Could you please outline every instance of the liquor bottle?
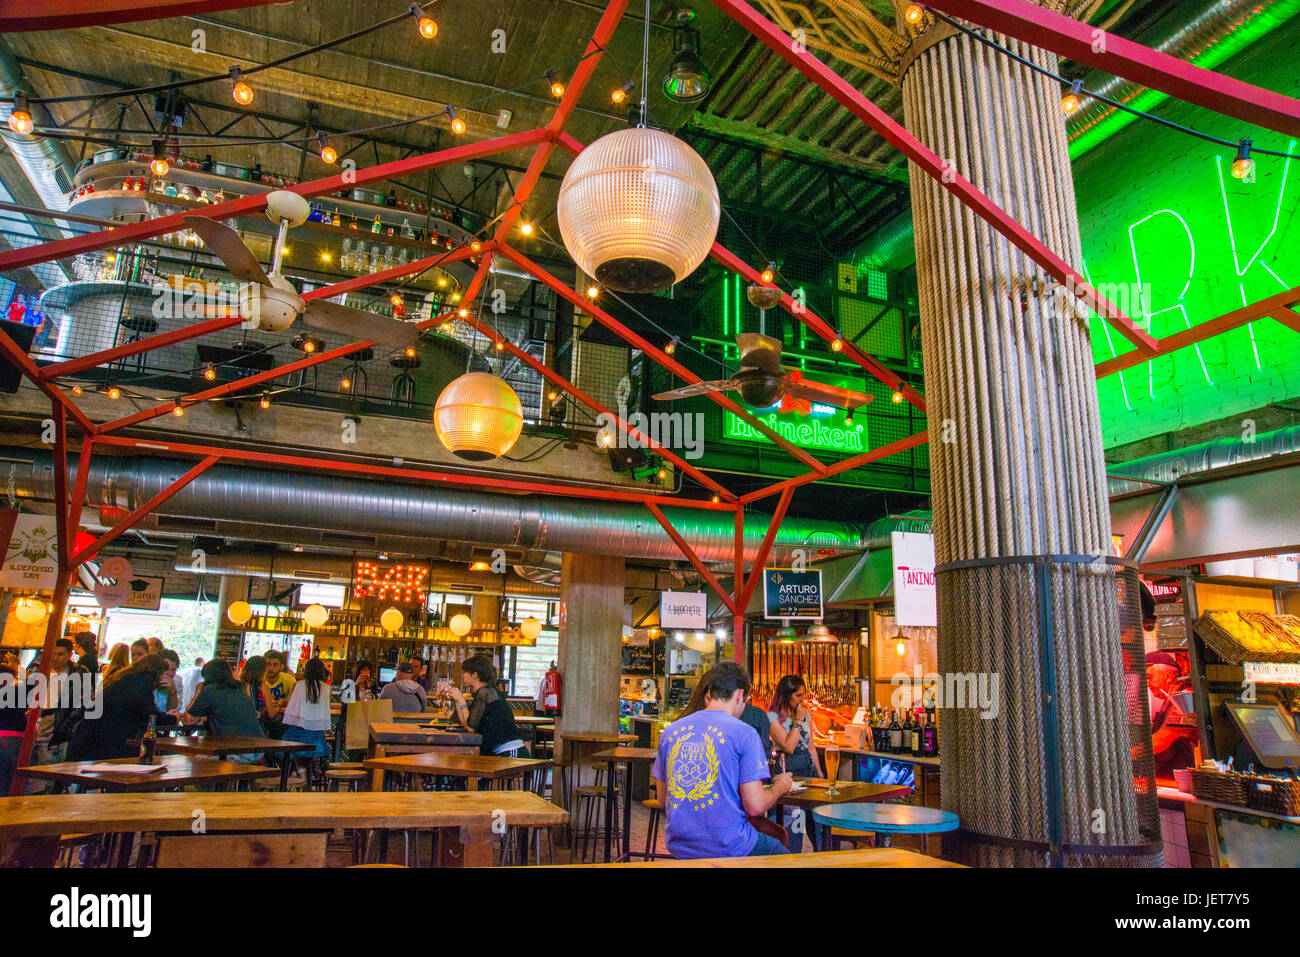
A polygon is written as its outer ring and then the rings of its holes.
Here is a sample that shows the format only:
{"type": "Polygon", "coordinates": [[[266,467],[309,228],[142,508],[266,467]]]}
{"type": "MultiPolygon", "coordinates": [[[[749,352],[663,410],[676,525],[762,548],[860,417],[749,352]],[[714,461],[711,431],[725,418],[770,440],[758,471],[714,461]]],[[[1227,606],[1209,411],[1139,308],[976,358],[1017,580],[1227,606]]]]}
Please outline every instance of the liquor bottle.
{"type": "Polygon", "coordinates": [[[368,256],[366,244],[364,240],[358,240],[355,249],[351,262],[351,270],[355,272],[360,272],[364,267],[368,256]]]}
{"type": "Polygon", "coordinates": [[[938,748],[937,729],[932,716],[927,716],[927,720],[924,728],[923,735],[922,757],[935,757],[938,753],[938,748]]]}
{"type": "Polygon", "coordinates": [[[405,238],[414,238],[414,231],[409,222],[409,218],[404,218],[401,227],[401,235],[405,238]]]}
{"type": "Polygon", "coordinates": [[[148,726],[143,736],[141,748],[141,764],[151,765],[155,763],[155,756],[157,740],[156,715],[150,715],[148,726]]]}
{"type": "Polygon", "coordinates": [[[912,722],[911,743],[911,755],[919,758],[922,754],[922,744],[923,728],[919,714],[912,722]]]}
{"type": "Polygon", "coordinates": [[[357,222],[355,214],[351,216],[349,224],[349,229],[357,229],[357,222]]]}
{"type": "Polygon", "coordinates": [[[898,720],[897,711],[891,711],[891,721],[888,729],[889,733],[889,740],[888,751],[891,753],[902,753],[902,728],[898,720]]]}
{"type": "Polygon", "coordinates": [[[339,267],[344,271],[348,271],[351,265],[352,249],[352,242],[350,237],[345,237],[342,243],[341,251],[339,259],[339,267]]]}
{"type": "Polygon", "coordinates": [[[339,208],[335,207],[332,218],[331,223],[332,226],[339,227],[341,224],[341,220],[338,209],[339,208]]]}
{"type": "Polygon", "coordinates": [[[382,233],[382,226],[379,214],[376,214],[374,221],[371,226],[371,232],[377,234],[382,233]]]}

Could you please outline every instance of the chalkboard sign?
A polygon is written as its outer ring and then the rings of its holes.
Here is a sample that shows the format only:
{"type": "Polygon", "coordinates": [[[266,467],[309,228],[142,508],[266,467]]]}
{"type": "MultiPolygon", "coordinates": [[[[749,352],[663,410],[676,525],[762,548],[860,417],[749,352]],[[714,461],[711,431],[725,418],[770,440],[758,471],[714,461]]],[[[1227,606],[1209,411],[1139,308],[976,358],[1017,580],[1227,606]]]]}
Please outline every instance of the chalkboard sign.
{"type": "Polygon", "coordinates": [[[220,632],[217,638],[215,650],[215,656],[228,662],[232,668],[237,668],[241,659],[243,644],[243,634],[239,632],[220,632]]]}

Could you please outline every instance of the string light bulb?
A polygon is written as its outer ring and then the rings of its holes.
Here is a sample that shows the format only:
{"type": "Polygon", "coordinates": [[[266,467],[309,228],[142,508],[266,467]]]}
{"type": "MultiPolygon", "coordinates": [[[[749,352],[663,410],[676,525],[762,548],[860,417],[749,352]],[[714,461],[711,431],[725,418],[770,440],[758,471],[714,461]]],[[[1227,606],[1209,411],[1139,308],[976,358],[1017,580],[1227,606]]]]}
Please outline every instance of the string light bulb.
{"type": "Polygon", "coordinates": [[[904,15],[904,19],[907,23],[915,26],[921,22],[924,16],[924,8],[918,4],[912,3],[905,8],[904,15]]]}
{"type": "Polygon", "coordinates": [[[836,330],[834,338],[830,344],[832,351],[837,352],[841,352],[844,347],[844,342],[840,333],[836,330]]]}
{"type": "Polygon", "coordinates": [[[599,287],[593,285],[588,287],[587,292],[587,298],[594,300],[598,297],[599,291],[599,287]]]}
{"type": "Polygon", "coordinates": [[[417,27],[421,36],[426,39],[432,39],[436,37],[438,30],[436,21],[429,17],[418,3],[412,3],[408,9],[417,23],[417,27]]]}
{"type": "Polygon", "coordinates": [[[1082,80],[1074,80],[1068,92],[1062,97],[1060,105],[1063,113],[1068,116],[1073,114],[1078,111],[1082,104],[1082,80]]]}
{"type": "Polygon", "coordinates": [[[720,497],[716,493],[712,496],[711,501],[716,504],[720,502],[720,497]]]}
{"type": "Polygon", "coordinates": [[[667,355],[671,355],[674,354],[679,339],[675,335],[672,340],[666,345],[664,350],[667,355]]]}
{"type": "Polygon", "coordinates": [[[205,368],[203,375],[206,380],[211,381],[216,377],[215,369],[212,363],[208,363],[205,368]]]}
{"type": "Polygon", "coordinates": [[[624,103],[634,87],[633,81],[629,81],[612,91],[611,96],[611,101],[616,104],[620,105],[624,103]]]}
{"type": "Polygon", "coordinates": [[[15,92],[11,111],[8,121],[9,128],[15,133],[21,135],[30,135],[34,129],[34,122],[30,109],[28,97],[25,93],[15,92]]]}
{"type": "Polygon", "coordinates": [[[519,227],[521,234],[525,236],[531,236],[534,228],[532,224],[526,221],[522,221],[519,227]]]}
{"type": "Polygon", "coordinates": [[[154,140],[153,143],[152,157],[150,163],[150,172],[156,177],[161,177],[167,174],[170,165],[166,157],[164,144],[162,140],[154,140]]]}
{"type": "Polygon", "coordinates": [[[555,403],[558,398],[558,392],[552,389],[548,394],[548,399],[551,403],[555,403]]]}
{"type": "Polygon", "coordinates": [[[236,103],[245,106],[251,104],[254,94],[252,87],[244,80],[240,68],[232,66],[229,72],[232,82],[232,96],[236,103]]]}
{"type": "Polygon", "coordinates": [[[119,398],[121,394],[120,390],[117,386],[113,386],[109,388],[108,393],[109,398],[115,400],[119,398]]]}
{"type": "Polygon", "coordinates": [[[458,316],[462,319],[468,318],[469,314],[469,310],[465,307],[462,306],[458,311],[458,316]]]}
{"type": "Polygon", "coordinates": [[[82,395],[83,393],[82,387],[79,385],[74,385],[71,390],[72,394],[78,397],[82,395]]]}
{"type": "Polygon", "coordinates": [[[403,296],[399,293],[394,293],[390,298],[391,304],[395,307],[401,307],[404,301],[403,296]]]}
{"type": "Polygon", "coordinates": [[[178,403],[174,407],[172,411],[174,416],[179,417],[184,416],[184,407],[178,403]]]}
{"type": "Polygon", "coordinates": [[[265,392],[260,395],[259,404],[260,408],[265,410],[270,408],[271,402],[269,395],[265,392]]]}
{"type": "Polygon", "coordinates": [[[664,469],[659,469],[657,475],[659,480],[663,481],[667,479],[667,471],[664,469]]]}
{"type": "Polygon", "coordinates": [[[903,657],[906,655],[906,645],[904,640],[901,638],[897,641],[895,650],[898,657],[903,657]]]}
{"type": "Polygon", "coordinates": [[[761,274],[761,278],[764,283],[770,283],[773,281],[775,274],[775,263],[769,263],[767,267],[761,274]]]}
{"type": "Polygon", "coordinates": [[[480,251],[482,247],[481,241],[473,240],[470,245],[471,251],[476,252],[480,251]]]}
{"type": "Polygon", "coordinates": [[[497,340],[495,344],[495,349],[498,351],[502,351],[505,347],[504,340],[497,340]]]}
{"type": "Polygon", "coordinates": [[[553,96],[557,98],[562,97],[565,91],[565,87],[553,70],[549,69],[545,71],[545,76],[550,85],[550,91],[553,96]]]}
{"type": "Polygon", "coordinates": [[[446,114],[450,119],[450,126],[453,133],[457,135],[465,133],[466,129],[466,124],[464,120],[460,118],[454,106],[448,105],[445,110],[446,114]]]}
{"type": "Polygon", "coordinates": [[[413,347],[407,347],[405,350],[405,354],[406,358],[411,359],[415,358],[416,354],[416,349],[413,347]]]}
{"type": "Polygon", "coordinates": [[[344,375],[340,381],[340,388],[345,391],[351,390],[351,381],[348,376],[344,375]]]}
{"type": "Polygon", "coordinates": [[[1240,179],[1247,179],[1253,171],[1255,163],[1250,154],[1252,139],[1241,139],[1238,145],[1238,150],[1230,171],[1234,177],[1240,179]]]}
{"type": "Polygon", "coordinates": [[[895,390],[892,395],[892,401],[896,404],[902,403],[904,399],[904,395],[901,391],[895,390]]]}
{"type": "Polygon", "coordinates": [[[853,415],[853,408],[846,408],[845,413],[845,425],[852,425],[854,416],[853,415]]]}
{"type": "Polygon", "coordinates": [[[336,162],[338,156],[337,152],[333,146],[329,144],[327,134],[322,131],[318,131],[318,140],[320,149],[319,154],[323,162],[327,164],[332,164],[336,162]]]}

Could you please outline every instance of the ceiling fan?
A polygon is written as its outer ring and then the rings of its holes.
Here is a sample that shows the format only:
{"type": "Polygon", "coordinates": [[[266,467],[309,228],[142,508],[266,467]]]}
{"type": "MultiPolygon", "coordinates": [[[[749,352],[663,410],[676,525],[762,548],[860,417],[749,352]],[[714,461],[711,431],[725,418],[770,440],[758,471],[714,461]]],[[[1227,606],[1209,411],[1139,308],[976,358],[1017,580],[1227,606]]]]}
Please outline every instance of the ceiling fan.
{"type": "Polygon", "coordinates": [[[413,324],[319,299],[306,302],[279,271],[288,227],[300,225],[307,220],[310,210],[308,202],[296,193],[278,189],[267,194],[266,216],[278,225],[271,270],[267,273],[242,241],[236,231],[221,223],[196,215],[184,216],[184,221],[202,240],[206,247],[220,259],[235,278],[244,282],[239,291],[239,313],[252,328],[278,332],[287,329],[299,315],[307,325],[337,333],[355,340],[368,340],[402,349],[415,348],[419,329],[413,324]]]}
{"type": "Polygon", "coordinates": [[[874,397],[868,394],[804,379],[800,370],[781,367],[781,343],[776,339],[757,333],[741,333],[736,340],[741,362],[741,369],[729,379],[699,382],[652,396],[657,400],[673,400],[713,392],[736,390],[747,404],[756,408],[767,408],[781,401],[784,411],[798,410],[807,413],[814,402],[852,411],[869,403],[874,397]]]}

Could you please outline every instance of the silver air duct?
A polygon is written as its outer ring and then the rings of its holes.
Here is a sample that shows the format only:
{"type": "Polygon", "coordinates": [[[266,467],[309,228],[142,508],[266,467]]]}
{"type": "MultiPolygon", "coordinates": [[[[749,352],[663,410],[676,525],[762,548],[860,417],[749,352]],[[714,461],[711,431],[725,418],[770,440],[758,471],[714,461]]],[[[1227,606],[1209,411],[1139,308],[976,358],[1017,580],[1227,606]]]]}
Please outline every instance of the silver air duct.
{"type": "Polygon", "coordinates": [[[1242,438],[1223,438],[1122,463],[1108,466],[1108,490],[1111,498],[1136,492],[1151,492],[1154,486],[1137,479],[1146,479],[1162,483],[1172,482],[1183,476],[1286,454],[1300,452],[1300,426],[1292,426],[1255,436],[1252,441],[1242,438]]]}
{"type": "MultiPolygon", "coordinates": [[[[520,496],[374,481],[331,474],[312,474],[216,464],[155,510],[161,515],[311,529],[327,526],[338,531],[464,541],[479,545],[545,551],[616,555],[632,559],[681,561],[680,550],[642,505],[534,495],[520,496]]],[[[114,505],[134,510],[164,489],[193,465],[191,461],[166,457],[92,457],[86,505],[114,505]]],[[[735,532],[732,513],[664,506],[664,513],[703,561],[732,563],[735,532]]],[[[791,549],[850,550],[865,547],[861,525],[786,517],[779,530],[772,559],[779,562],[791,549]]],[[[19,496],[48,501],[54,499],[50,452],[10,447],[3,455],[31,465],[17,467],[14,478],[19,496]]],[[[753,560],[769,524],[769,516],[755,513],[745,516],[745,558],[753,560]]]]}
{"type": "MultiPolygon", "coordinates": [[[[66,211],[69,206],[69,196],[72,186],[73,164],[61,141],[41,136],[22,136],[11,131],[7,125],[12,103],[0,103],[0,132],[45,207],[53,211],[66,211]]],[[[0,40],[0,87],[6,96],[11,96],[14,90],[30,90],[19,64],[8,47],[0,40]]]]}

